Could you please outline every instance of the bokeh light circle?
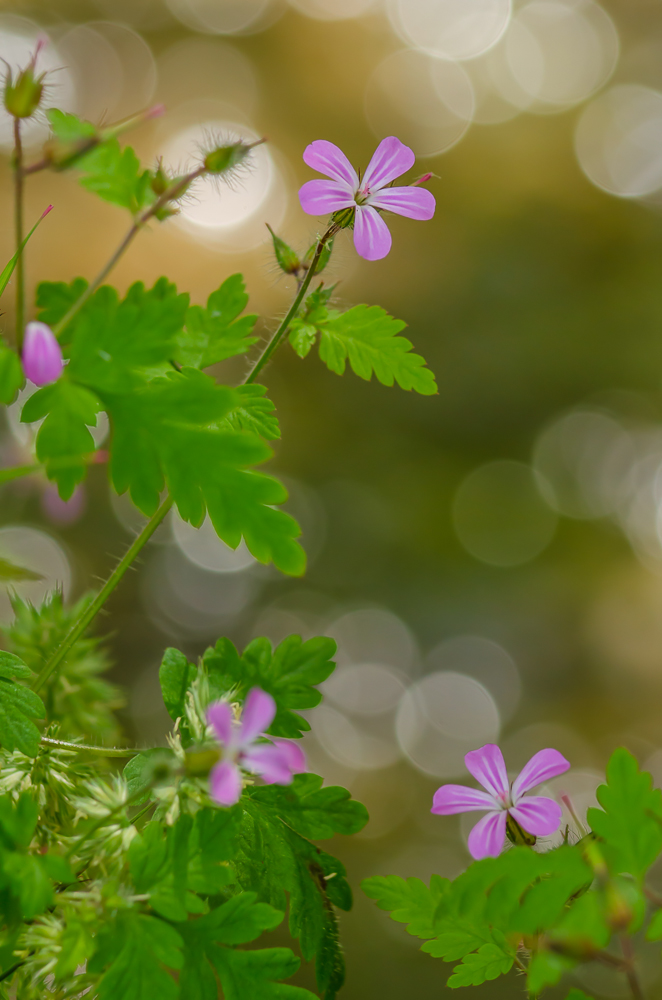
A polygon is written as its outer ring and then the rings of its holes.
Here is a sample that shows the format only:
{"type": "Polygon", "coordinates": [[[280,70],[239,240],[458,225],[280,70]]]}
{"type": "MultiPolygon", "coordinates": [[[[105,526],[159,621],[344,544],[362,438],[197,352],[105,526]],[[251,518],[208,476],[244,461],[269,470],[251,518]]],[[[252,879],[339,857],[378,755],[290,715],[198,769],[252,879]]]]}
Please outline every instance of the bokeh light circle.
{"type": "Polygon", "coordinates": [[[619,51],[619,38],[614,24],[602,8],[591,0],[570,0],[564,3],[557,0],[533,0],[519,10],[508,31],[505,42],[508,61],[513,77],[522,90],[537,102],[536,111],[565,108],[585,100],[606,82],[615,67],[619,51]]]}
{"type": "Polygon", "coordinates": [[[396,717],[396,734],[402,750],[413,765],[425,773],[440,777],[451,777],[462,773],[464,769],[464,757],[467,752],[489,742],[497,741],[500,729],[500,716],[495,701],[485,687],[473,678],[451,671],[442,671],[428,675],[411,686],[401,698],[396,717]]]}
{"type": "Polygon", "coordinates": [[[612,194],[623,197],[644,197],[662,188],[662,92],[636,84],[616,85],[597,97],[584,111],[578,122],[575,134],[575,149],[580,166],[588,178],[597,186],[612,194]]]}
{"type": "Polygon", "coordinates": [[[256,562],[243,540],[234,550],[219,538],[208,516],[198,529],[182,519],[174,509],[170,518],[171,529],[176,544],[188,560],[205,570],[216,573],[234,573],[242,571],[256,562]]]}
{"type": "Polygon", "coordinates": [[[390,667],[405,673],[411,670],[417,658],[417,649],[413,635],[405,623],[393,613],[381,608],[365,608],[348,612],[330,623],[323,631],[337,642],[337,653],[334,658],[340,666],[373,663],[390,667]]]}
{"type": "Polygon", "coordinates": [[[166,5],[173,15],[183,24],[195,31],[207,32],[212,34],[231,35],[245,32],[261,21],[271,5],[272,0],[166,0],[166,5]]]}
{"type": "Polygon", "coordinates": [[[393,735],[392,726],[377,734],[370,732],[343,713],[328,705],[322,705],[316,710],[314,720],[314,733],[316,740],[329,757],[344,766],[356,770],[375,770],[391,766],[401,757],[400,749],[393,735]]]}
{"type": "Polygon", "coordinates": [[[511,14],[511,0],[418,0],[390,0],[389,15],[393,26],[405,42],[432,55],[452,60],[463,60],[472,59],[494,46],[506,30],[511,14]]]}
{"type": "Polygon", "coordinates": [[[345,20],[362,16],[371,13],[380,0],[289,0],[290,5],[301,13],[311,18],[319,20],[345,20]]]}
{"type": "Polygon", "coordinates": [[[453,502],[453,523],[460,542],[473,557],[493,566],[510,567],[521,565],[533,559],[547,547],[555,532],[557,517],[544,500],[540,492],[537,474],[526,464],[509,460],[499,460],[477,467],[460,485],[453,502]]]}
{"type": "MultiPolygon", "coordinates": [[[[39,574],[43,579],[32,581],[14,581],[10,583],[11,590],[24,600],[38,606],[50,592],[56,588],[61,589],[66,599],[71,587],[72,573],[69,561],[63,548],[52,536],[43,531],[30,527],[9,525],[0,529],[0,558],[8,560],[14,564],[39,574]]],[[[13,617],[6,584],[0,590],[0,620],[6,621],[13,617]]]]}
{"type": "Polygon", "coordinates": [[[510,719],[516,710],[520,701],[522,686],[519,671],[512,656],[497,642],[480,636],[470,635],[462,635],[447,639],[440,643],[429,652],[425,661],[426,667],[432,671],[452,671],[472,677],[483,685],[496,701],[502,722],[510,719]]]}
{"type": "Polygon", "coordinates": [[[460,140],[470,125],[474,111],[474,96],[471,81],[465,70],[457,63],[431,57],[421,52],[405,49],[387,56],[375,69],[366,86],[365,99],[365,110],[368,121],[376,137],[380,139],[388,135],[396,135],[414,150],[417,156],[434,156],[450,148],[460,140]]]}
{"type": "Polygon", "coordinates": [[[327,681],[321,687],[325,697],[341,709],[360,715],[374,715],[384,713],[395,708],[404,692],[405,688],[402,677],[394,671],[380,664],[366,663],[338,667],[327,681]]]}

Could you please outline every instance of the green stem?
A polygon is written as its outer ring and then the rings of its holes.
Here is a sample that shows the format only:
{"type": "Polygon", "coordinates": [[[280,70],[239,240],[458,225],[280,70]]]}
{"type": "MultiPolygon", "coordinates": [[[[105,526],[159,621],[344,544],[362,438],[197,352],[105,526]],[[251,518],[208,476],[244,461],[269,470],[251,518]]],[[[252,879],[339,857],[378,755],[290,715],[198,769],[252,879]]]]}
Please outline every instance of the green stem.
{"type": "Polygon", "coordinates": [[[34,691],[39,692],[47,681],[60,664],[74,644],[82,635],[110,595],[117,586],[127,570],[162,522],[172,507],[173,501],[169,496],[160,506],[131,545],[122,559],[99,592],[48,660],[40,672],[34,684],[34,691]]]}
{"type": "Polygon", "coordinates": [[[49,737],[41,736],[41,743],[49,748],[70,750],[81,753],[84,752],[93,753],[99,756],[111,758],[127,758],[135,756],[144,751],[134,748],[106,747],[70,742],[49,737]]]}
{"type": "Polygon", "coordinates": [[[288,329],[291,322],[296,315],[315,273],[325,246],[338,230],[336,225],[332,224],[318,242],[315,254],[307,273],[289,310],[246,379],[244,384],[249,384],[253,382],[261,370],[268,361],[288,329]]]}
{"type": "Polygon", "coordinates": [[[13,159],[14,177],[14,204],[15,238],[16,251],[18,255],[16,266],[16,343],[19,354],[21,349],[24,329],[24,268],[23,255],[20,251],[23,243],[23,198],[24,192],[23,153],[20,126],[20,119],[14,118],[14,155],[13,159]]]}
{"type": "Polygon", "coordinates": [[[113,254],[95,278],[71,307],[65,315],[52,329],[56,337],[60,334],[102,283],[113,269],[146,223],[170,202],[176,200],[184,193],[191,183],[206,172],[206,168],[202,166],[183,177],[168,189],[140,216],[135,220],[125,236],[113,254]]]}
{"type": "Polygon", "coordinates": [[[635,967],[635,958],[632,940],[626,935],[621,935],[621,945],[626,964],[625,973],[633,1000],[645,1000],[645,996],[637,975],[635,967]]]}

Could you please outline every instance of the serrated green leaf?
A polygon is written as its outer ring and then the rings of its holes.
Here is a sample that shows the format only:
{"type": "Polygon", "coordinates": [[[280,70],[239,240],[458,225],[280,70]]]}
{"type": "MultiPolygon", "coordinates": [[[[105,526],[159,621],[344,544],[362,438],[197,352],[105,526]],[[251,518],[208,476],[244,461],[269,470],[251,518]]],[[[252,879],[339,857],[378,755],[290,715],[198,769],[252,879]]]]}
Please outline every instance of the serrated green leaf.
{"type": "Polygon", "coordinates": [[[56,981],[60,981],[74,975],[76,969],[90,958],[94,951],[95,943],[90,931],[84,922],[71,918],[67,922],[61,937],[61,947],[58,959],[54,969],[54,976],[56,981]]]}
{"type": "Polygon", "coordinates": [[[314,344],[317,336],[317,330],[314,324],[297,319],[293,321],[290,328],[289,337],[290,343],[299,357],[303,359],[308,355],[314,344]]]}
{"type": "Polygon", "coordinates": [[[593,832],[603,840],[603,850],[611,870],[616,874],[626,872],[640,880],[662,851],[662,792],[653,786],[650,774],[640,771],[634,757],[624,748],[618,748],[612,755],[607,768],[607,784],[599,786],[596,795],[602,809],[593,808],[588,810],[587,818],[593,832]]]}
{"type": "Polygon", "coordinates": [[[451,886],[449,880],[433,874],[428,888],[420,879],[414,878],[403,879],[397,876],[377,876],[363,880],[361,887],[364,893],[376,902],[379,908],[390,912],[391,918],[395,921],[408,924],[407,930],[409,934],[425,939],[436,935],[434,918],[440,902],[451,886]]]}
{"type": "Polygon", "coordinates": [[[50,326],[54,326],[64,317],[71,307],[81,296],[88,286],[87,280],[79,276],[69,284],[62,282],[42,282],[37,286],[36,303],[40,310],[38,314],[38,320],[50,326]]]}
{"type": "Polygon", "coordinates": [[[241,658],[229,639],[219,639],[214,648],[206,651],[203,657],[203,663],[209,675],[210,690],[216,699],[233,690],[239,699],[243,699],[252,687],[260,687],[271,695],[276,702],[277,712],[269,731],[271,735],[288,738],[297,737],[310,729],[310,724],[293,710],[315,707],[323,698],[317,688],[333,671],[335,664],[331,659],[336,649],[335,641],[325,637],[316,637],[303,642],[301,637],[292,635],[285,639],[273,651],[269,639],[259,638],[248,644],[241,658]]]}
{"type": "Polygon", "coordinates": [[[316,840],[327,839],[337,833],[349,835],[359,832],[368,821],[368,812],[364,805],[352,799],[349,791],[339,786],[323,786],[323,780],[320,776],[310,773],[294,775],[291,785],[266,785],[251,789],[251,797],[253,801],[267,808],[304,837],[316,840]]]}
{"type": "Polygon", "coordinates": [[[15,655],[1,650],[0,655],[0,746],[9,751],[18,750],[30,757],[36,757],[39,749],[41,735],[37,727],[31,720],[45,718],[46,712],[43,702],[32,690],[17,683],[13,678],[27,680],[33,676],[32,671],[15,655]]]}
{"type": "Polygon", "coordinates": [[[486,981],[493,980],[510,971],[514,962],[514,955],[505,953],[495,944],[488,943],[481,946],[477,952],[465,956],[461,965],[455,967],[452,974],[447,981],[447,985],[452,988],[475,985],[479,985],[486,981]]]}
{"type": "Polygon", "coordinates": [[[232,430],[253,432],[268,440],[275,440],[280,438],[280,428],[275,412],[275,405],[270,399],[266,398],[266,387],[254,384],[236,386],[235,391],[237,398],[236,403],[219,425],[232,430]]]}
{"type": "Polygon", "coordinates": [[[24,567],[19,566],[7,559],[0,557],[0,581],[14,582],[25,581],[35,581],[43,579],[43,575],[24,567]]]}
{"type": "Polygon", "coordinates": [[[650,941],[654,941],[662,939],[662,909],[656,911],[653,915],[646,931],[646,938],[650,941]]]}
{"type": "Polygon", "coordinates": [[[437,392],[433,373],[427,369],[423,358],[411,352],[413,346],[409,340],[397,335],[407,324],[390,316],[381,307],[358,305],[320,325],[319,353],[321,358],[330,369],[339,375],[343,375],[347,359],[355,374],[368,381],[373,373],[382,384],[391,386],[396,382],[404,389],[413,390],[424,395],[431,395],[437,392]]]}
{"type": "Polygon", "coordinates": [[[183,962],[181,951],[183,944],[182,938],[174,928],[160,919],[129,910],[118,912],[114,922],[99,934],[97,951],[88,964],[88,970],[97,973],[109,966],[99,983],[98,1000],[147,1000],[156,994],[162,1000],[177,1000],[179,990],[174,980],[163,966],[173,969],[181,969],[183,962]]]}
{"type": "Polygon", "coordinates": [[[529,963],[527,973],[527,987],[530,995],[536,997],[544,988],[557,984],[565,973],[571,970],[578,964],[576,960],[549,950],[539,950],[532,957],[529,963]]]}
{"type": "Polygon", "coordinates": [[[29,423],[45,418],[37,434],[36,445],[37,456],[45,465],[48,477],[57,482],[60,495],[65,501],[70,498],[79,482],[84,478],[86,465],[82,457],[95,450],[94,440],[88,428],[96,425],[97,415],[101,409],[101,402],[91,391],[63,376],[54,383],[41,388],[28,399],[22,409],[21,421],[29,423]],[[65,464],[60,460],[68,460],[65,464]]]}
{"type": "Polygon", "coordinates": [[[565,1000],[593,1000],[593,998],[589,996],[583,991],[577,988],[572,988],[568,994],[565,1000]]]}
{"type": "Polygon", "coordinates": [[[281,981],[294,975],[299,966],[299,959],[287,948],[274,948],[251,951],[236,950],[212,946],[208,951],[208,956],[218,973],[222,986],[225,1000],[315,1000],[314,995],[302,988],[289,985],[281,981]]]}
{"type": "Polygon", "coordinates": [[[255,315],[240,316],[249,301],[241,274],[235,274],[226,279],[218,289],[209,296],[206,307],[196,305],[188,307],[183,328],[178,334],[173,356],[180,365],[202,369],[236,355],[246,352],[258,339],[251,335],[257,319],[255,315]]]}
{"type": "Polygon", "coordinates": [[[46,110],[46,116],[50,124],[53,134],[59,139],[67,143],[82,139],[90,138],[96,135],[97,131],[96,126],[89,122],[79,118],[73,114],[64,112],[58,109],[53,108],[46,110]]]}
{"type": "Polygon", "coordinates": [[[31,920],[50,906],[53,900],[53,885],[42,858],[32,855],[15,852],[8,852],[0,856],[0,878],[9,884],[10,890],[17,899],[24,919],[31,920]]]}
{"type": "Polygon", "coordinates": [[[186,693],[197,673],[197,669],[194,664],[190,664],[184,654],[178,650],[171,647],[165,650],[163,659],[159,669],[159,678],[164,704],[172,720],[176,721],[184,715],[186,693]]]}
{"type": "Polygon", "coordinates": [[[121,148],[116,138],[111,138],[101,143],[77,160],[76,166],[82,173],[80,180],[81,186],[98,195],[106,201],[127,209],[135,216],[154,203],[156,197],[150,185],[151,175],[149,170],[143,170],[135,153],[130,147],[121,148]]]}

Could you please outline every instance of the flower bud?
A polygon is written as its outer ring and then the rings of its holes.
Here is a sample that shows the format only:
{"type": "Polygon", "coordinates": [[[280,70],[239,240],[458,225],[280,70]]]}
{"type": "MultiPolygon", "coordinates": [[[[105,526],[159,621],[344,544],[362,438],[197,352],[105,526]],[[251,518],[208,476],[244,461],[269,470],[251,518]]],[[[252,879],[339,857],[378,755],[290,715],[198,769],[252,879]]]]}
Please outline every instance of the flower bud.
{"type": "Polygon", "coordinates": [[[342,209],[332,214],[330,222],[340,229],[353,228],[355,217],[355,208],[352,207],[348,208],[342,209]]]}
{"type": "MultiPolygon", "coordinates": [[[[333,247],[334,239],[330,238],[322,250],[316,270],[316,274],[320,274],[325,269],[329,262],[333,247]]],[[[303,266],[307,269],[309,268],[315,255],[317,248],[317,242],[310,247],[305,256],[303,262],[303,266]]]]}
{"type": "Polygon", "coordinates": [[[282,271],[288,274],[295,274],[301,267],[301,262],[298,256],[295,252],[286,242],[276,235],[267,223],[267,227],[272,237],[275,256],[278,264],[282,271]]]}
{"type": "Polygon", "coordinates": [[[204,166],[208,172],[215,175],[226,174],[242,164],[249,154],[255,143],[246,143],[241,140],[220,144],[205,155],[204,166]]]}
{"type": "Polygon", "coordinates": [[[18,119],[28,118],[32,116],[38,108],[41,102],[44,86],[43,82],[46,74],[35,75],[35,70],[37,58],[41,49],[45,45],[45,40],[41,39],[38,43],[32,58],[27,67],[18,72],[15,82],[10,69],[5,79],[4,96],[4,106],[11,116],[18,119]]]}
{"type": "Polygon", "coordinates": [[[62,351],[58,342],[49,326],[42,322],[29,322],[26,327],[22,352],[23,369],[27,378],[38,386],[43,386],[56,381],[60,377],[63,367],[62,351]]]}

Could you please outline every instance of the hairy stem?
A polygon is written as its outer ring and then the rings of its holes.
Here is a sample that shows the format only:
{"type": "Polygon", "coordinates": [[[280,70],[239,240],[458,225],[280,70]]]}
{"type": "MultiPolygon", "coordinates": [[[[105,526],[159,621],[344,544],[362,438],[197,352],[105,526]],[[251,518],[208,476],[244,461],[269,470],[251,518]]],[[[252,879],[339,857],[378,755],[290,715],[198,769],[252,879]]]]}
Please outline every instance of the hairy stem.
{"type": "Polygon", "coordinates": [[[14,181],[14,206],[15,244],[18,255],[16,266],[16,302],[15,309],[16,331],[15,336],[17,348],[20,354],[23,339],[24,323],[24,263],[21,249],[23,241],[23,212],[24,190],[23,154],[20,119],[14,118],[14,154],[13,159],[14,181]]]}
{"type": "Polygon", "coordinates": [[[315,273],[325,246],[338,230],[337,226],[332,224],[318,242],[314,257],[307,273],[299,288],[296,296],[290,308],[269,342],[245,380],[245,384],[253,383],[261,370],[268,361],[288,329],[290,324],[296,315],[315,273]]]}
{"type": "Polygon", "coordinates": [[[115,251],[101,270],[64,316],[53,329],[54,334],[58,336],[102,283],[113,269],[141,230],[153,217],[171,201],[177,200],[186,190],[191,183],[206,172],[206,168],[202,166],[183,177],[177,182],[166,190],[145,212],[136,219],[115,251]]]}
{"type": "Polygon", "coordinates": [[[48,660],[38,675],[32,688],[38,693],[61,663],[74,644],[82,635],[140,552],[162,522],[174,503],[169,496],[160,506],[131,545],[124,556],[101,589],[48,660]]]}
{"type": "Polygon", "coordinates": [[[71,742],[44,736],[41,736],[41,743],[48,748],[71,750],[80,753],[84,752],[93,753],[99,756],[111,758],[127,758],[135,756],[143,751],[133,748],[105,747],[71,742]]]}

